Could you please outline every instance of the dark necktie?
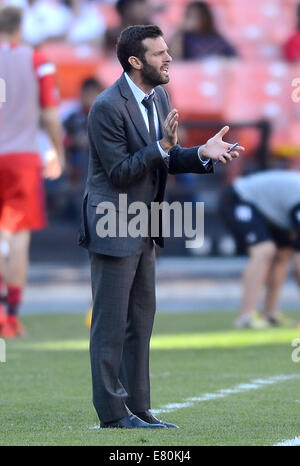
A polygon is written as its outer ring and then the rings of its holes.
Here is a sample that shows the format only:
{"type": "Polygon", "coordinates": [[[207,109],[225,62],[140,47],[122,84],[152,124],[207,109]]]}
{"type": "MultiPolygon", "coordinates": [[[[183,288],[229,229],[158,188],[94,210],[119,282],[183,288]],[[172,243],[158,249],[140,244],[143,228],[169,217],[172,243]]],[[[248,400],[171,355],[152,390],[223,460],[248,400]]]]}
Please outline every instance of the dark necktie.
{"type": "Polygon", "coordinates": [[[142,103],[145,107],[147,109],[149,126],[149,131],[151,139],[153,142],[157,140],[156,130],[154,120],[154,110],[153,103],[154,93],[153,93],[148,97],[143,99],[142,103]]]}
{"type": "MultiPolygon", "coordinates": [[[[144,98],[142,102],[142,103],[145,107],[147,109],[149,126],[149,131],[151,139],[153,142],[157,141],[157,137],[155,125],[154,120],[154,106],[153,102],[154,94],[153,92],[150,96],[144,98]]],[[[169,157],[164,157],[163,159],[167,167],[169,166],[169,157]]]]}

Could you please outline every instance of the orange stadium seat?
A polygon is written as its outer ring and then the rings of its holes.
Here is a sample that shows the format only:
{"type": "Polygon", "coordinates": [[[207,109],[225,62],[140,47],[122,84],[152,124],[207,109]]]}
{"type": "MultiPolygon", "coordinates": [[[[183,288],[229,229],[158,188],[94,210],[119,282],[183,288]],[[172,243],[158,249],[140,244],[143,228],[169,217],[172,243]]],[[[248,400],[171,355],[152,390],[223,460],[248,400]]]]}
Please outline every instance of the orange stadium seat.
{"type": "Polygon", "coordinates": [[[290,102],[290,113],[288,123],[288,127],[285,135],[277,134],[276,147],[276,153],[279,155],[289,157],[300,156],[300,100],[298,101],[300,97],[300,89],[298,92],[297,90],[300,86],[300,65],[296,65],[290,66],[292,79],[291,79],[289,92],[287,96],[287,102],[290,102]],[[297,86],[292,86],[292,82],[294,78],[298,78],[297,86]],[[295,90],[296,95],[292,96],[295,90]],[[296,100],[295,97],[299,97],[296,100]]]}
{"type": "Polygon", "coordinates": [[[173,62],[171,66],[171,79],[167,87],[169,93],[171,97],[173,106],[177,108],[180,114],[180,119],[197,119],[199,118],[220,119],[224,113],[225,103],[225,97],[228,78],[227,70],[228,66],[226,60],[213,58],[207,60],[195,62],[173,62]]]}
{"type": "Polygon", "coordinates": [[[238,61],[231,65],[230,82],[226,98],[226,115],[235,120],[245,119],[263,118],[265,117],[275,121],[282,118],[282,112],[287,111],[290,107],[290,99],[286,97],[290,94],[292,78],[292,71],[290,66],[283,61],[261,62],[248,62],[238,61]]]}
{"type": "MultiPolygon", "coordinates": [[[[166,86],[170,96],[172,107],[178,109],[180,122],[189,121],[218,121],[223,120],[225,105],[225,97],[228,81],[227,64],[226,60],[215,58],[196,62],[173,62],[171,66],[171,78],[169,84],[166,86]]],[[[181,143],[186,146],[191,146],[199,144],[199,141],[206,140],[214,135],[216,131],[215,129],[187,129],[183,130],[181,126],[180,139],[181,143]]]]}
{"type": "Polygon", "coordinates": [[[84,79],[94,76],[100,63],[104,58],[101,54],[101,52],[87,45],[75,46],[63,43],[53,43],[42,46],[41,50],[56,66],[57,70],[59,90],[62,99],[68,99],[77,98],[81,84],[84,79]]]}
{"type": "Polygon", "coordinates": [[[282,45],[286,40],[294,29],[295,25],[295,8],[285,0],[251,0],[251,2],[240,0],[230,0],[227,4],[227,24],[228,36],[231,40],[238,48],[242,57],[249,59],[263,59],[267,58],[272,59],[280,58],[282,45]]]}
{"type": "Polygon", "coordinates": [[[184,13],[184,5],[179,4],[181,3],[167,1],[162,4],[160,0],[153,0],[152,4],[154,11],[152,18],[153,23],[157,24],[161,28],[164,33],[166,40],[170,39],[175,31],[181,25],[184,13]]]}
{"type": "Polygon", "coordinates": [[[114,4],[108,3],[100,3],[98,6],[99,11],[102,15],[104,18],[106,25],[107,28],[113,28],[119,25],[120,19],[115,7],[114,4]]]}
{"type": "Polygon", "coordinates": [[[114,83],[121,75],[123,71],[123,70],[120,64],[117,60],[112,60],[108,59],[99,65],[96,72],[96,77],[102,82],[105,87],[108,87],[114,83]]]}
{"type": "MultiPolygon", "coordinates": [[[[226,94],[226,116],[227,120],[235,122],[253,121],[261,119],[265,119],[271,122],[273,131],[272,138],[272,147],[278,146],[281,141],[286,141],[292,114],[292,101],[290,97],[291,92],[292,72],[292,68],[284,62],[276,61],[271,63],[253,62],[244,62],[233,64],[231,72],[230,85],[226,94]]],[[[252,144],[251,139],[247,143],[252,144]]]]}

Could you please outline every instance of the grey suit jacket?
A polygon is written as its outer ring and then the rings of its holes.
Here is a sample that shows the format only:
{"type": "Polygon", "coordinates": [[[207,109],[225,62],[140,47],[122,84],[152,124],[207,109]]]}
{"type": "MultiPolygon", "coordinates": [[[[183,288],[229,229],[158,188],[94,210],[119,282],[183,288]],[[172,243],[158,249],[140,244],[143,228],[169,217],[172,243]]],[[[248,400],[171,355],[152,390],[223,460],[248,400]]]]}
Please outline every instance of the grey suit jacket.
{"type": "MultiPolygon", "coordinates": [[[[97,206],[104,201],[108,201],[107,208],[115,208],[117,225],[121,213],[119,209],[119,194],[126,194],[128,204],[137,201],[141,201],[149,205],[152,201],[163,202],[168,172],[172,174],[189,173],[209,173],[214,171],[211,161],[204,167],[197,154],[198,147],[188,148],[182,148],[178,144],[170,150],[169,169],[165,163],[156,142],[152,142],[141,112],[124,75],[116,82],[97,97],[90,111],[88,121],[88,129],[90,149],[89,168],[82,208],[81,224],[79,235],[79,244],[92,252],[121,257],[129,256],[137,250],[142,240],[141,236],[134,238],[129,236],[121,237],[118,231],[116,237],[100,237],[97,231],[97,223],[103,214],[97,213],[97,206]],[[158,185],[154,191],[153,173],[158,176],[158,185]]],[[[167,91],[162,87],[158,85],[155,89],[155,103],[161,128],[166,117],[171,110],[167,91]]],[[[163,237],[153,238],[159,246],[163,247],[163,237]]]]}

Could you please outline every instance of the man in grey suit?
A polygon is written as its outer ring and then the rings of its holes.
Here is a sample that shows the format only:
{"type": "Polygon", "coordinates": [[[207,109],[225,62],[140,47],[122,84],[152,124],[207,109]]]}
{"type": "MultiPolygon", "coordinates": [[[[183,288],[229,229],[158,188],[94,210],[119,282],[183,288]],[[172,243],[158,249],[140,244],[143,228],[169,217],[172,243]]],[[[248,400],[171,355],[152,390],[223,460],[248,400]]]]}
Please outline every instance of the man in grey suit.
{"type": "Polygon", "coordinates": [[[124,71],[120,79],[98,96],[90,111],[88,125],[90,148],[89,170],[84,198],[79,243],[88,249],[90,254],[93,307],[90,341],[90,350],[93,390],[93,402],[102,427],[131,428],[161,428],[178,426],[156,419],[150,411],[149,346],[155,311],[155,259],[154,242],[163,248],[163,237],[160,224],[158,237],[124,234],[123,227],[128,225],[130,218],[118,202],[120,195],[126,194],[128,204],[139,201],[147,206],[147,214],[151,219],[151,203],[163,201],[167,174],[192,173],[204,174],[213,172],[213,159],[224,163],[238,156],[241,146],[229,154],[227,150],[231,146],[221,139],[229,128],[225,127],[204,145],[191,148],[181,148],[177,143],[178,113],[176,109],[171,110],[167,92],[159,85],[169,82],[169,65],[172,60],[160,29],[156,26],[131,26],[122,32],[117,45],[117,54],[124,71]],[[114,211],[119,229],[115,235],[99,233],[99,220],[104,212],[103,205],[106,212],[114,211]]]}

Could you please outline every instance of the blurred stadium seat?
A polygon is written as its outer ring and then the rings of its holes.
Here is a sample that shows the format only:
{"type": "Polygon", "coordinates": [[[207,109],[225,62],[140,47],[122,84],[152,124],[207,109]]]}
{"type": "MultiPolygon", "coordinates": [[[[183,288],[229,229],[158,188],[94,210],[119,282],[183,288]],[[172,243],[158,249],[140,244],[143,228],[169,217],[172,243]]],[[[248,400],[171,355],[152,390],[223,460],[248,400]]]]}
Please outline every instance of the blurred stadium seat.
{"type": "MultiPolygon", "coordinates": [[[[271,142],[274,149],[280,145],[287,137],[290,122],[292,118],[292,99],[288,97],[291,95],[291,84],[293,75],[293,71],[292,67],[281,61],[263,62],[250,62],[238,62],[231,66],[230,77],[230,82],[226,94],[226,102],[225,119],[232,122],[242,122],[266,119],[272,123],[273,134],[271,142]]],[[[251,137],[247,142],[243,141],[244,144],[252,146],[251,137]]]]}
{"type": "Polygon", "coordinates": [[[109,87],[111,85],[121,76],[122,72],[123,71],[121,66],[117,59],[115,60],[108,59],[108,60],[103,61],[98,67],[96,73],[96,77],[103,83],[105,87],[109,87]]]}
{"type": "Polygon", "coordinates": [[[120,19],[118,14],[113,3],[104,3],[102,2],[98,4],[99,11],[100,13],[103,17],[105,21],[107,29],[108,28],[112,28],[116,27],[119,23],[120,19]]]}
{"type": "MultiPolygon", "coordinates": [[[[274,140],[277,139],[277,143],[275,146],[275,154],[282,156],[291,157],[299,157],[300,147],[300,102],[295,102],[292,97],[293,91],[297,89],[292,86],[292,81],[296,78],[300,79],[300,67],[299,63],[294,65],[290,65],[290,84],[287,97],[287,104],[289,103],[290,107],[289,110],[290,110],[289,114],[284,117],[287,121],[287,128],[285,134],[280,134],[280,131],[276,131],[275,129],[274,140]]],[[[296,87],[299,88],[299,83],[296,87]]],[[[297,94],[299,95],[299,91],[297,94]]]]}
{"type": "MultiPolygon", "coordinates": [[[[172,107],[178,108],[180,122],[215,121],[223,121],[226,95],[228,84],[228,61],[218,58],[213,57],[202,61],[192,62],[173,62],[171,66],[171,78],[169,83],[166,87],[170,96],[172,107]]],[[[207,140],[215,134],[215,129],[186,128],[180,135],[180,140],[182,144],[189,147],[199,144],[199,141],[207,140]]]]}
{"type": "Polygon", "coordinates": [[[173,62],[171,66],[171,78],[170,82],[167,86],[172,101],[172,105],[178,109],[181,119],[185,120],[192,119],[222,119],[224,112],[226,95],[226,91],[228,84],[228,73],[227,71],[228,65],[225,60],[213,58],[198,62],[173,62]]]}
{"type": "Polygon", "coordinates": [[[58,81],[61,99],[70,99],[78,96],[81,83],[85,79],[95,75],[96,71],[104,57],[98,49],[97,50],[87,45],[76,45],[76,46],[64,43],[49,43],[41,47],[41,51],[57,66],[58,81]]]}
{"type": "Polygon", "coordinates": [[[281,54],[281,45],[288,37],[295,26],[295,5],[291,2],[284,0],[252,0],[249,2],[238,0],[225,1],[226,7],[226,16],[223,17],[224,21],[221,29],[239,50],[242,58],[249,59],[271,59],[280,58],[281,54]]]}
{"type": "Polygon", "coordinates": [[[265,62],[243,62],[239,61],[231,65],[230,76],[230,85],[226,94],[226,117],[232,120],[269,118],[273,121],[277,121],[279,117],[282,125],[282,115],[290,111],[290,101],[287,97],[291,92],[292,72],[291,67],[284,62],[279,61],[265,62]]]}

